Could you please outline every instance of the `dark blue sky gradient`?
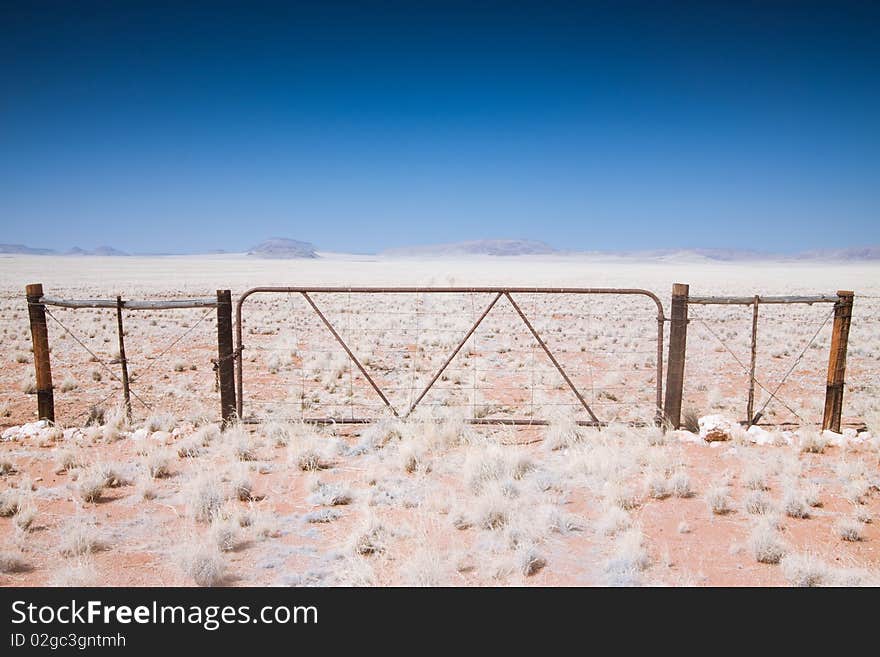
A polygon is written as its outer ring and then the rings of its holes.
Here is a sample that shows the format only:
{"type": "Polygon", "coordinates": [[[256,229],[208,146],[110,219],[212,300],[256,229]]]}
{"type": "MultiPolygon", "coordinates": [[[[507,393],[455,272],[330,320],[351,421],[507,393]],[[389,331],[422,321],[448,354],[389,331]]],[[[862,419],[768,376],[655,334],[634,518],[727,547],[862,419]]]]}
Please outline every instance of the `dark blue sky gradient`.
{"type": "Polygon", "coordinates": [[[274,234],[308,240],[324,249],[367,252],[408,244],[500,237],[543,239],[560,248],[617,249],[725,246],[783,251],[880,243],[880,4],[766,2],[694,3],[416,3],[276,5],[260,4],[0,2],[0,240],[59,248],[108,244],[131,251],[177,252],[198,249],[241,249],[274,234]]]}

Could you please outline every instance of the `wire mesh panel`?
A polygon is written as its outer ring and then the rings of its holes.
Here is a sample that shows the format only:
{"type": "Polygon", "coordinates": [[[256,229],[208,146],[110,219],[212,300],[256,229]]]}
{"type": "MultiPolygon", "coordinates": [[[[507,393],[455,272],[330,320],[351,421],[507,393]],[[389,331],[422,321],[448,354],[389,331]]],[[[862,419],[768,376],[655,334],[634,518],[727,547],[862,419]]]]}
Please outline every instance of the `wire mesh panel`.
{"type": "Polygon", "coordinates": [[[545,422],[563,413],[585,423],[616,421],[651,422],[657,418],[663,333],[658,333],[658,316],[662,325],[662,308],[651,293],[631,290],[612,297],[613,289],[594,294],[584,290],[472,288],[321,289],[261,288],[245,293],[239,302],[238,322],[239,344],[244,348],[239,379],[241,412],[246,419],[288,418],[349,422],[451,408],[478,422],[545,422]],[[247,312],[242,311],[243,302],[257,292],[248,302],[247,312]]]}
{"type": "MultiPolygon", "coordinates": [[[[754,392],[753,419],[772,424],[821,424],[834,306],[829,303],[759,303],[755,347],[754,392]]],[[[691,305],[688,311],[690,320],[687,347],[687,367],[684,389],[685,410],[700,414],[720,411],[748,422],[747,403],[751,369],[753,305],[691,305]]]]}
{"type": "MultiPolygon", "coordinates": [[[[217,394],[211,359],[216,357],[216,309],[204,308],[122,310],[126,361],[130,385],[132,417],[136,420],[145,418],[154,412],[170,412],[182,417],[202,414],[212,418],[217,415],[213,408],[217,394]]],[[[46,309],[53,375],[56,416],[62,423],[74,425],[100,419],[102,414],[121,404],[123,399],[117,318],[115,308],[69,308],[49,305],[46,309]]]]}

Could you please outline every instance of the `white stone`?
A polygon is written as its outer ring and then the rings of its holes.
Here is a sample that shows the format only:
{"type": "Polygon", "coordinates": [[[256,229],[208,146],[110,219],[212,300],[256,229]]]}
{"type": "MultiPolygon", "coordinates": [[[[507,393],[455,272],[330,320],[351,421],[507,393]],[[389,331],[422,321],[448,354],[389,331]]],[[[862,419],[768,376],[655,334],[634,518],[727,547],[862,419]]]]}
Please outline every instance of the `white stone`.
{"type": "Polygon", "coordinates": [[[715,414],[702,417],[698,420],[700,431],[700,437],[707,442],[726,441],[731,439],[734,429],[736,423],[720,415],[715,414]]]}

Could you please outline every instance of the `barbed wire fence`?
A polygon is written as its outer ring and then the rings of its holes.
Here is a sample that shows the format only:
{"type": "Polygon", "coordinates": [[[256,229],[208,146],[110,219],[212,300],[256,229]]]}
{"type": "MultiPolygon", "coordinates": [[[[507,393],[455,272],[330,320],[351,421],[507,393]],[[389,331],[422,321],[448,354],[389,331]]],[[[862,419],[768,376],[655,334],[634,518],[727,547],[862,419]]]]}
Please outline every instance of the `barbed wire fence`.
{"type": "MultiPolygon", "coordinates": [[[[136,301],[118,299],[61,299],[43,296],[42,286],[28,286],[28,303],[34,354],[39,417],[55,421],[55,404],[59,406],[59,419],[69,425],[100,423],[107,411],[121,408],[129,418],[143,419],[154,413],[185,412],[191,417],[211,414],[202,406],[206,398],[217,394],[220,386],[217,372],[221,359],[211,341],[204,336],[204,329],[213,325],[213,313],[220,315],[220,296],[213,298],[136,301]],[[49,349],[49,326],[56,335],[55,345],[71,342],[70,348],[49,349]],[[210,378],[197,374],[210,368],[215,372],[210,378]],[[193,309],[204,311],[195,316],[180,313],[193,309]],[[140,339],[126,341],[132,330],[140,339]],[[115,321],[109,321],[110,309],[115,310],[115,321]],[[52,383],[52,367],[56,376],[60,381],[52,383]],[[77,353],[88,356],[86,363],[77,353]]],[[[225,306],[231,319],[231,301],[225,306]]],[[[228,338],[231,345],[231,320],[228,338]]]]}
{"type": "Polygon", "coordinates": [[[562,416],[587,425],[664,423],[680,427],[685,389],[686,411],[730,410],[745,424],[816,424],[840,430],[844,390],[857,401],[845,424],[857,424],[876,404],[880,357],[872,349],[877,327],[878,295],[859,296],[859,322],[853,324],[855,362],[845,383],[847,343],[853,312],[852,292],[800,297],[700,297],[688,295],[688,285],[675,285],[669,318],[656,294],[642,289],[548,288],[255,288],[240,295],[234,318],[230,291],[218,291],[217,298],[129,301],[106,299],[69,300],[44,296],[40,285],[28,286],[28,311],[31,324],[39,417],[54,420],[55,404],[47,324],[76,347],[51,354],[57,370],[84,373],[83,365],[72,356],[76,350],[88,355],[93,379],[77,397],[80,406],[62,401],[65,422],[94,421],[99,409],[119,396],[128,413],[149,414],[193,399],[220,396],[222,422],[285,420],[357,424],[416,413],[456,413],[477,424],[546,424],[562,416]],[[177,349],[185,350],[192,364],[173,365],[174,372],[210,364],[213,377],[189,377],[185,392],[162,366],[177,349]],[[217,350],[194,337],[198,328],[212,325],[216,309],[217,350]],[[112,352],[112,335],[105,309],[116,309],[118,351],[112,352]],[[144,338],[126,351],[125,337],[138,321],[150,321],[134,333],[144,338]],[[171,320],[165,313],[183,309],[203,309],[195,318],[171,320]],[[76,319],[82,308],[96,314],[90,324],[76,319]],[[818,401],[823,376],[827,380],[824,408],[818,401]],[[258,292],[246,313],[241,312],[245,300],[258,292]],[[248,413],[243,412],[246,387],[248,413]]]}

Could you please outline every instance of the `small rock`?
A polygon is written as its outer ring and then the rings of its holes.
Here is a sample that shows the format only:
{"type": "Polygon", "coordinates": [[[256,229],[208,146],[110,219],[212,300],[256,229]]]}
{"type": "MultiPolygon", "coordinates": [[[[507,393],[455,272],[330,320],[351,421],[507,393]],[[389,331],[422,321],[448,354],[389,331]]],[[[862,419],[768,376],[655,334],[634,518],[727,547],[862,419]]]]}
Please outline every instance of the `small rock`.
{"type": "Polygon", "coordinates": [[[704,441],[709,442],[726,441],[731,439],[734,423],[721,415],[710,415],[699,418],[698,422],[700,429],[700,436],[704,441]]]}

